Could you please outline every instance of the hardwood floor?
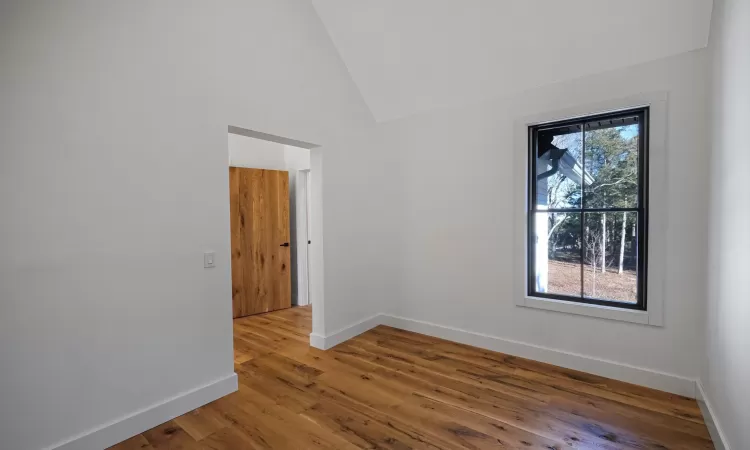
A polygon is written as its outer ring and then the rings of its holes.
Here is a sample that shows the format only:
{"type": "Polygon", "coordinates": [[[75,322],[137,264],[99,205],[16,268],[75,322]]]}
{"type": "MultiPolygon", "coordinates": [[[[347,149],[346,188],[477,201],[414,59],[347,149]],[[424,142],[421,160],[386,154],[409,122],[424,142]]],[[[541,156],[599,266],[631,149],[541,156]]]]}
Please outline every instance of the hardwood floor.
{"type": "Polygon", "coordinates": [[[709,449],[713,447],[695,400],[583,373],[382,326],[373,329],[326,352],[308,347],[312,311],[308,308],[295,308],[234,320],[235,366],[240,382],[239,391],[166,423],[113,447],[117,450],[198,449],[228,450],[243,449],[312,449],[316,448],[433,449],[709,449]]]}

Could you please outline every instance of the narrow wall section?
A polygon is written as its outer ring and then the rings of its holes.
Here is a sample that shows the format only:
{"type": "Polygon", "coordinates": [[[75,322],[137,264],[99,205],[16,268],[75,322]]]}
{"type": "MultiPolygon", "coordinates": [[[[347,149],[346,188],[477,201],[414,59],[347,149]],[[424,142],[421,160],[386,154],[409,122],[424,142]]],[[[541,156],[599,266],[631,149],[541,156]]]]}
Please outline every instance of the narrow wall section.
{"type": "Polygon", "coordinates": [[[734,450],[747,448],[750,438],[750,386],[750,286],[746,280],[750,271],[750,213],[744,200],[748,189],[748,169],[750,165],[750,135],[747,128],[750,123],[750,16],[750,2],[743,0],[715,0],[710,48],[712,55],[712,84],[711,175],[710,223],[707,304],[706,364],[700,376],[708,402],[727,445],[734,450]]]}

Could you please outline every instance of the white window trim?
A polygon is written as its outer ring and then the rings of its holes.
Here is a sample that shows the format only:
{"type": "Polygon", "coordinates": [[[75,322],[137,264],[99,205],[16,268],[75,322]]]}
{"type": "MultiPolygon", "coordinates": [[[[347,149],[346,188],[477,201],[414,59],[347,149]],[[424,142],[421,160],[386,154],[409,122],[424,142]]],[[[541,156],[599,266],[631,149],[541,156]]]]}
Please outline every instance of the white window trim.
{"type": "Polygon", "coordinates": [[[517,306],[655,326],[663,326],[666,265],[666,236],[668,211],[667,192],[668,185],[667,156],[667,116],[668,92],[655,92],[593,104],[583,105],[564,110],[548,112],[522,118],[515,121],[514,130],[514,207],[517,212],[514,227],[514,299],[517,306]],[[649,202],[647,290],[647,311],[640,311],[529,296],[527,292],[527,247],[528,153],[528,126],[635,108],[649,106],[649,202]]]}

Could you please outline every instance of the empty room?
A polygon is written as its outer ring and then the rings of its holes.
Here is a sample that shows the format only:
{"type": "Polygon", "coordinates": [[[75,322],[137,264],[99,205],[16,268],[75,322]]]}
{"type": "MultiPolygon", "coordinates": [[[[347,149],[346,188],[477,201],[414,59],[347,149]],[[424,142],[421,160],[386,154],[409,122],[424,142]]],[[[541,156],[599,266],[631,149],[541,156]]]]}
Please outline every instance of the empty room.
{"type": "Polygon", "coordinates": [[[248,0],[182,1],[0,0],[0,336],[0,450],[487,449],[750,449],[750,317],[748,209],[737,199],[750,165],[750,1],[746,0],[400,0],[248,0]]]}

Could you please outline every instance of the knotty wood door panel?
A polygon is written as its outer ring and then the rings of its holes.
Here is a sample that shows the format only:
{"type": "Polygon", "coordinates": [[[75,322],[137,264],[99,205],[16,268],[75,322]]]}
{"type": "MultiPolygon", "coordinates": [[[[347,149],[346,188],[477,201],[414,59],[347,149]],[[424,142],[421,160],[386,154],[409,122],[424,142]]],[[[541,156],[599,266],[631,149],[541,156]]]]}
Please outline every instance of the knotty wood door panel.
{"type": "Polygon", "coordinates": [[[229,167],[232,265],[233,318],[291,307],[291,303],[289,195],[288,172],[284,171],[229,167]]]}

